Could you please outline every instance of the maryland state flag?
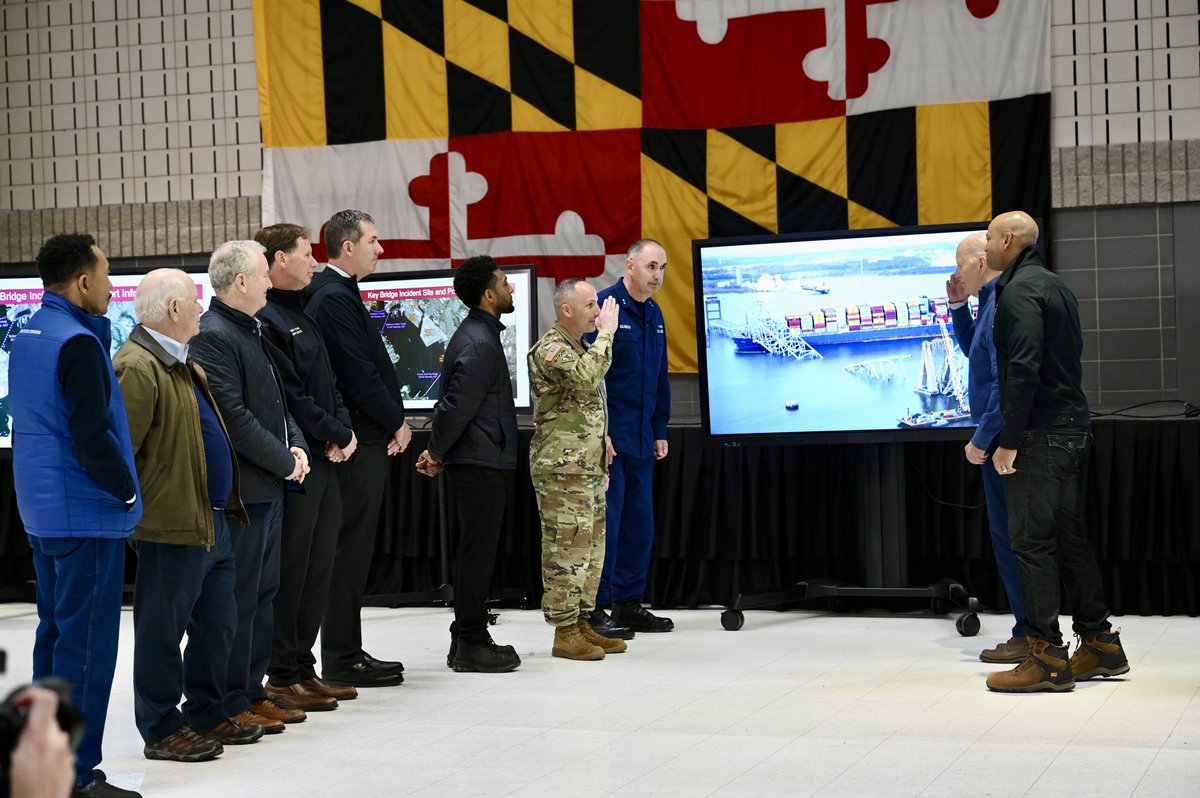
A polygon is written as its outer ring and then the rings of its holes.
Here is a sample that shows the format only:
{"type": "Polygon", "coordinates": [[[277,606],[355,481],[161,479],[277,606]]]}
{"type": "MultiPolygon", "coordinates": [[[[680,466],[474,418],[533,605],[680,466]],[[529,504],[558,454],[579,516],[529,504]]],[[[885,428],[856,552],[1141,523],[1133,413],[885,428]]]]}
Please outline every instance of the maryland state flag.
{"type": "MultiPolygon", "coordinates": [[[[1046,0],[368,0],[254,0],[258,73],[264,144],[264,222],[291,221],[318,230],[333,212],[350,206],[373,214],[385,243],[383,270],[443,268],[484,252],[503,262],[535,262],[543,278],[587,277],[602,289],[623,275],[625,250],[638,237],[662,240],[671,266],[658,298],[666,314],[672,371],[695,372],[697,365],[690,241],[697,238],[986,220],[999,211],[1020,208],[1043,217],[1049,210],[1049,9],[1046,0]]],[[[541,291],[544,317],[550,315],[549,291],[541,291]]]]}

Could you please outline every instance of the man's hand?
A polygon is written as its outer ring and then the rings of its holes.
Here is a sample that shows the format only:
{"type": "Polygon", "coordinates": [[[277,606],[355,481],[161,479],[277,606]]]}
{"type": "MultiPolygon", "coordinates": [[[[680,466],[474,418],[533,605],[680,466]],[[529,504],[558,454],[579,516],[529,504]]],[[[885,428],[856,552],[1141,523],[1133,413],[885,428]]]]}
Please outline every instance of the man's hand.
{"type": "Polygon", "coordinates": [[[348,460],[354,453],[358,444],[356,435],[352,430],[352,435],[351,442],[346,447],[341,450],[343,460],[348,460]]]}
{"type": "Polygon", "coordinates": [[[15,697],[14,705],[26,709],[26,723],[11,753],[11,765],[9,774],[11,795],[23,798],[63,798],[69,794],[75,778],[74,762],[68,734],[59,727],[56,718],[59,699],[53,691],[38,687],[28,687],[15,697]]]}
{"type": "Polygon", "coordinates": [[[957,270],[956,270],[946,282],[947,299],[952,303],[963,302],[967,300],[969,295],[957,270]]]}
{"type": "Polygon", "coordinates": [[[324,453],[326,458],[332,462],[337,463],[342,461],[342,449],[332,442],[328,442],[324,453]]]}
{"type": "Polygon", "coordinates": [[[668,454],[668,440],[655,440],[654,445],[654,456],[656,460],[663,460],[668,454]]]}
{"type": "Polygon", "coordinates": [[[416,465],[418,472],[429,477],[436,477],[444,468],[444,464],[436,460],[431,457],[428,450],[424,450],[419,456],[416,465]]]}
{"type": "Polygon", "coordinates": [[[611,465],[617,453],[613,445],[610,437],[606,435],[605,438],[605,445],[606,465],[611,465]]]}
{"type": "Polygon", "coordinates": [[[302,483],[309,470],[307,455],[304,450],[299,447],[290,447],[290,451],[294,457],[295,465],[293,472],[287,478],[287,480],[302,483]]]}
{"type": "Polygon", "coordinates": [[[986,450],[981,449],[975,446],[972,442],[969,441],[964,448],[966,459],[971,463],[975,465],[983,465],[988,457],[986,450]]]}
{"type": "Polygon", "coordinates": [[[387,452],[389,456],[393,456],[403,452],[411,441],[412,434],[408,424],[405,421],[400,428],[394,433],[392,438],[388,443],[387,452]]]}
{"type": "Polygon", "coordinates": [[[997,472],[1002,475],[1007,475],[1015,472],[1014,463],[1018,453],[1016,449],[1008,449],[1001,447],[995,451],[992,460],[997,472]]]}
{"type": "Polygon", "coordinates": [[[604,492],[608,491],[610,484],[610,476],[606,473],[604,477],[603,488],[604,492]]]}
{"type": "Polygon", "coordinates": [[[619,315],[619,307],[615,298],[610,296],[603,304],[597,322],[597,330],[615,330],[617,326],[619,315]]]}

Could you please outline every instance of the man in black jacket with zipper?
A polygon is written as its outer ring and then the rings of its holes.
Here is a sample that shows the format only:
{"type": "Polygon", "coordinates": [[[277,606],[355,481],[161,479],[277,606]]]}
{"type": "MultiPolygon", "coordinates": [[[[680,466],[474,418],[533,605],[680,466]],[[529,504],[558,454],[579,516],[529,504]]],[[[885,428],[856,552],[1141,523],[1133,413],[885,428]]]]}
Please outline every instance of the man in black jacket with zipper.
{"type": "Polygon", "coordinates": [[[336,380],[358,439],[358,448],[337,471],[343,513],[328,602],[322,626],[322,677],[334,683],[362,687],[402,684],[402,663],[375,659],[363,650],[360,613],[363,594],[371,561],[382,498],[390,464],[388,458],[404,451],[411,439],[398,380],[377,326],[362,303],[357,281],[373,272],[383,251],[373,218],[361,211],[347,210],[334,214],[324,228],[329,265],[315,276],[305,292],[307,312],[317,323],[327,347],[336,380]]]}
{"type": "Polygon", "coordinates": [[[509,672],[522,663],[513,646],[496,646],[487,630],[488,620],[485,604],[489,592],[498,542],[509,498],[513,495],[518,445],[517,422],[510,371],[500,336],[504,328],[499,316],[513,312],[513,286],[491,256],[473,256],[458,267],[453,283],[457,296],[470,310],[447,345],[440,381],[443,393],[435,406],[429,446],[418,458],[417,469],[430,477],[445,469],[451,503],[455,513],[453,581],[455,592],[455,621],[451,625],[451,647],[446,663],[457,672],[509,672]]]}
{"type": "Polygon", "coordinates": [[[300,226],[284,223],[267,227],[256,232],[254,239],[265,247],[272,287],[267,294],[267,304],[259,313],[267,349],[280,376],[289,409],[311,447],[310,471],[300,492],[290,493],[283,515],[280,588],[274,603],[274,638],[266,691],[281,706],[306,711],[336,710],[339,701],[358,697],[355,687],[329,683],[317,677],[313,650],[326,605],[343,508],[333,464],[346,462],[358,444],[336,385],[326,348],[315,322],[304,311],[303,289],[309,285],[316,267],[308,232],[300,226]]]}
{"type": "Polygon", "coordinates": [[[1061,279],[1045,268],[1036,245],[1039,228],[1030,216],[1020,211],[997,215],[988,227],[986,249],[988,269],[1002,273],[997,280],[994,332],[1002,424],[992,464],[1005,481],[1010,535],[1019,566],[1022,595],[1026,604],[1029,654],[1015,670],[992,673],[987,680],[988,689],[1006,692],[1066,691],[1074,688],[1075,681],[1124,674],[1130,669],[1117,632],[1112,632],[1098,564],[1082,525],[1081,477],[1091,439],[1089,410],[1082,386],[1082,335],[1076,299],[1061,279]],[[1060,574],[1071,595],[1074,610],[1073,628],[1080,641],[1069,661],[1059,626],[1060,574]]]}
{"type": "Polygon", "coordinates": [[[210,261],[209,274],[215,295],[207,312],[201,317],[199,334],[191,343],[192,356],[208,375],[210,387],[238,459],[241,497],[250,520],[248,525],[229,521],[236,566],[235,591],[237,625],[227,673],[226,711],[236,724],[260,724],[268,734],[284,731],[284,723],[302,720],[304,713],[279,707],[264,691],[263,680],[270,660],[273,635],[273,602],[279,583],[279,549],[285,481],[302,482],[308,469],[307,444],[287,409],[278,376],[264,348],[256,313],[263,308],[270,283],[262,245],[252,241],[229,241],[217,248],[210,261]]]}

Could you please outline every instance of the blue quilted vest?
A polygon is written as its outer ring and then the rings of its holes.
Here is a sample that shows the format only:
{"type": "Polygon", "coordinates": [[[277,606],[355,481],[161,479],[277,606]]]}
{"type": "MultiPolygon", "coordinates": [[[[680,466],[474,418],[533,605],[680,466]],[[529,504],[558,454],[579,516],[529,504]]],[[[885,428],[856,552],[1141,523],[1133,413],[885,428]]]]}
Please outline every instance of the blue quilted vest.
{"type": "MultiPolygon", "coordinates": [[[[108,360],[110,329],[109,319],[90,315],[57,294],[45,292],[43,304],[12,342],[9,366],[9,401],[13,429],[12,446],[15,489],[21,518],[28,534],[43,537],[79,537],[128,538],[142,515],[140,487],[133,507],[97,486],[75,456],[57,365],[62,347],[73,338],[86,335],[96,341],[108,360]]],[[[130,473],[136,475],[126,411],[121,390],[109,363],[111,391],[108,404],[111,434],[115,436],[130,473]]]]}

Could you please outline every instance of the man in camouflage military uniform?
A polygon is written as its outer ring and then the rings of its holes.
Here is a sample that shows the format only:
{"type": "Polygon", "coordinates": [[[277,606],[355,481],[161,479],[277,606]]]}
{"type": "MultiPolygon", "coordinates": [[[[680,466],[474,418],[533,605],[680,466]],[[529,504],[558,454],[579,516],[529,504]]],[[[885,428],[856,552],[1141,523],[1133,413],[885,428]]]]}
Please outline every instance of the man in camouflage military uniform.
{"type": "Polygon", "coordinates": [[[607,415],[604,376],[611,364],[613,339],[618,317],[618,305],[611,298],[600,308],[595,290],[583,280],[571,279],[559,283],[554,296],[557,322],[527,354],[534,404],[535,431],[530,446],[531,473],[542,521],[543,609],[547,622],[555,627],[552,656],[581,660],[596,660],[627,649],[625,641],[601,637],[591,629],[587,619],[593,610],[604,559],[607,415]],[[581,337],[598,330],[595,342],[588,348],[581,337]]]}

